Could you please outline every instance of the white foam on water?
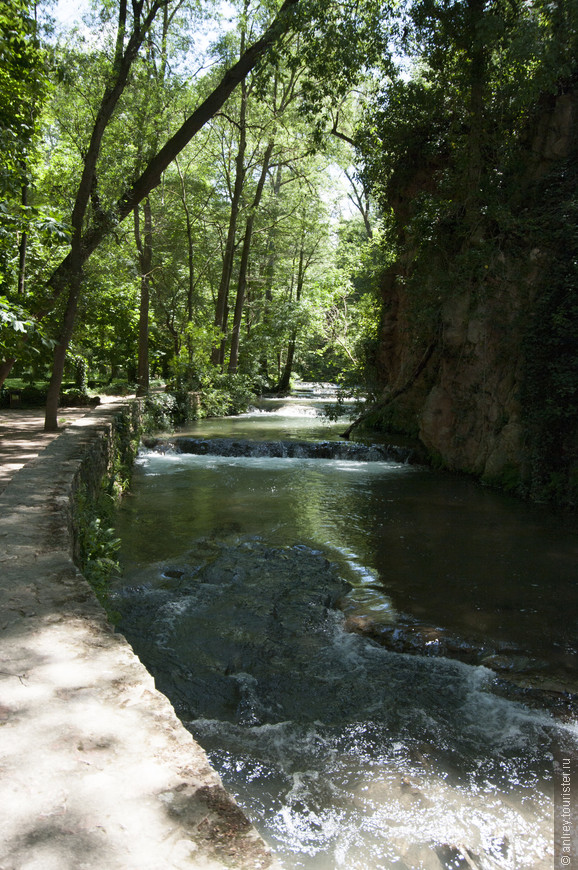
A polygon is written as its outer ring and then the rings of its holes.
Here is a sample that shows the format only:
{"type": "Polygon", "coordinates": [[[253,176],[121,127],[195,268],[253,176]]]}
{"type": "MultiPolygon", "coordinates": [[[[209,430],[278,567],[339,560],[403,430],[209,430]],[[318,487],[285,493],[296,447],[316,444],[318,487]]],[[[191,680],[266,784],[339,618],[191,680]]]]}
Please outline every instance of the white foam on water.
{"type": "MultiPolygon", "coordinates": [[[[251,728],[243,736],[235,726],[203,720],[191,724],[202,740],[212,731],[214,740],[234,748],[222,771],[228,785],[232,767],[237,776],[247,773],[249,781],[237,797],[288,868],[315,868],[344,867],[362,870],[389,870],[398,859],[420,854],[434,862],[436,847],[461,847],[466,855],[478,855],[480,869],[529,870],[551,855],[549,827],[552,809],[550,797],[523,783],[502,789],[489,782],[486,788],[475,782],[456,782],[449,773],[424,759],[417,760],[413,745],[399,741],[377,753],[372,745],[363,752],[363,727],[348,736],[324,733],[322,724],[304,731],[292,723],[251,728]],[[269,805],[263,796],[274,782],[282,786],[269,805]],[[243,742],[244,752],[234,747],[243,742]],[[251,760],[251,742],[256,756],[251,760]]],[[[218,765],[218,752],[209,752],[218,765]]]]}
{"type": "Polygon", "coordinates": [[[335,728],[320,722],[305,724],[287,722],[243,728],[232,723],[198,720],[190,728],[203,744],[208,739],[209,754],[246,811],[282,859],[284,867],[314,870],[342,867],[370,870],[394,870],[399,859],[414,867],[438,867],[436,848],[476,856],[477,866],[489,870],[530,870],[551,857],[552,798],[545,749],[558,725],[546,714],[489,693],[494,676],[488,669],[443,659],[417,659],[367,644],[363,638],[343,634],[336,619],[333,638],[344,668],[361,682],[367,669],[390,667],[391,681],[401,674],[407,680],[408,708],[412,706],[412,686],[431,684],[434,696],[444,686],[454,687],[457,707],[446,719],[453,731],[444,741],[440,712],[412,709],[406,725],[395,735],[388,726],[368,717],[369,705],[364,709],[364,720],[335,728]],[[454,758],[457,732],[463,753],[471,742],[470,762],[454,758]]]}
{"type": "Polygon", "coordinates": [[[313,406],[304,404],[283,402],[283,404],[277,407],[261,408],[254,408],[242,415],[238,415],[238,419],[250,419],[254,416],[258,417],[264,415],[274,417],[301,418],[303,417],[310,418],[320,417],[326,420],[322,410],[313,406]]]}
{"type": "Polygon", "coordinates": [[[203,455],[168,451],[161,453],[142,449],[139,453],[136,463],[148,476],[175,473],[195,468],[216,469],[229,466],[233,467],[269,470],[269,471],[311,469],[332,474],[336,471],[365,476],[381,476],[385,473],[389,474],[410,473],[416,469],[412,466],[388,460],[367,462],[351,460],[323,458],[253,456],[235,456],[203,455]]]}

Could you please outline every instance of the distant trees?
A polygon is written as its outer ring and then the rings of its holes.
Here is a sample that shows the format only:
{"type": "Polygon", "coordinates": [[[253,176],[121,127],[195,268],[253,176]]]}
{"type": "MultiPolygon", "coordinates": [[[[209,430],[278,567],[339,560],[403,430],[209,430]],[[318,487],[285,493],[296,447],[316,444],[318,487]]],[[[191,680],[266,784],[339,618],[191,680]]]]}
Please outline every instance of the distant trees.
{"type": "Polygon", "coordinates": [[[0,366],[0,385],[5,378],[16,358],[27,351],[31,338],[43,337],[26,306],[26,273],[31,230],[48,237],[59,231],[48,214],[41,214],[30,205],[30,189],[36,166],[40,116],[50,86],[33,4],[23,0],[6,0],[0,9],[0,346],[3,356],[0,366]]]}
{"type": "MultiPolygon", "coordinates": [[[[297,306],[303,295],[302,279],[288,265],[291,247],[285,237],[301,196],[319,197],[314,165],[304,166],[319,144],[323,101],[333,92],[342,94],[357,73],[377,13],[371,2],[350,8],[345,0],[330,11],[317,0],[287,0],[275,11],[264,4],[240,7],[238,29],[221,39],[215,69],[191,78],[195,26],[204,22],[190,0],[119,0],[96,7],[93,27],[98,27],[98,39],[80,35],[66,46],[50,46],[50,66],[44,68],[33,23],[26,18],[26,0],[10,0],[0,21],[3,53],[11,59],[6,69],[3,135],[13,142],[4,152],[5,188],[11,201],[10,220],[21,221],[17,247],[5,232],[4,268],[12,283],[3,308],[1,383],[40,325],[56,340],[47,404],[46,429],[56,429],[58,403],[67,355],[79,352],[102,361],[124,354],[134,360],[135,344],[141,347],[135,373],[142,393],[148,389],[149,347],[157,364],[178,377],[208,370],[207,345],[213,368],[234,373],[256,369],[247,356],[258,357],[260,374],[266,377],[270,364],[266,344],[277,332],[287,348],[295,343],[272,325],[282,298],[297,306]],[[106,338],[110,330],[105,306],[100,315],[98,298],[110,300],[125,285],[135,299],[137,272],[140,276],[140,340],[136,343],[134,315],[128,321],[132,338],[121,349],[106,338]],[[25,203],[23,157],[35,123],[42,118],[41,163],[33,170],[33,213],[25,203]],[[27,236],[22,219],[32,213],[43,216],[35,228],[35,255],[26,263],[27,236]],[[16,279],[21,289],[29,281],[28,307],[15,309],[16,279]],[[79,310],[85,318],[97,317],[98,329],[94,335],[77,319],[79,310]],[[107,252],[107,269],[90,257],[99,248],[107,252]],[[50,77],[54,93],[43,110],[43,93],[50,77]],[[202,150],[187,147],[204,127],[202,150]],[[346,42],[341,34],[340,23],[357,40],[346,42]],[[325,68],[319,64],[319,46],[325,45],[325,68]],[[12,37],[15,17],[23,39],[12,37]],[[295,189],[293,205],[284,194],[291,186],[295,189]],[[22,119],[32,113],[33,120],[27,127],[22,119]],[[206,318],[212,306],[214,326],[206,318]]],[[[274,347],[275,368],[280,372],[282,351],[274,347]]]]}
{"type": "Polygon", "coordinates": [[[150,363],[178,381],[193,383],[220,371],[268,380],[270,385],[291,371],[299,326],[298,312],[308,279],[314,287],[315,271],[305,250],[298,254],[305,203],[318,203],[319,226],[314,232],[317,265],[331,256],[330,227],[321,196],[323,167],[332,159],[320,151],[319,106],[334,87],[341,93],[356,74],[353,49],[336,37],[338,18],[350,15],[346,2],[331,16],[316,0],[295,15],[300,0],[288,0],[271,16],[265,5],[242,5],[237,30],[226,34],[216,49],[217,66],[190,79],[195,25],[204,23],[188,0],[121,0],[95,8],[99,39],[83,36],[49,49],[50,63],[45,66],[33,22],[26,18],[24,1],[14,0],[0,21],[6,22],[3,49],[12,59],[7,68],[3,133],[14,144],[3,151],[6,198],[14,231],[3,233],[8,294],[2,305],[2,381],[42,327],[54,340],[55,350],[47,405],[46,428],[56,428],[58,401],[67,357],[83,356],[113,373],[122,357],[143,394],[147,391],[150,363]],[[321,82],[316,53],[304,54],[305,45],[323,42],[323,28],[334,34],[336,52],[349,51],[353,63],[342,63],[335,83],[321,82]],[[42,120],[41,160],[25,171],[25,154],[42,120]],[[31,255],[26,263],[27,235],[23,220],[37,217],[31,255]],[[14,17],[22,30],[22,45],[10,35],[14,17]],[[31,182],[33,207],[20,203],[31,182]],[[315,17],[321,29],[304,35],[315,17]],[[19,294],[28,281],[26,308],[19,294]],[[53,91],[48,103],[44,98],[49,80],[53,91]],[[283,60],[275,48],[285,39],[283,60]],[[90,259],[98,247],[103,257],[90,259]]]}

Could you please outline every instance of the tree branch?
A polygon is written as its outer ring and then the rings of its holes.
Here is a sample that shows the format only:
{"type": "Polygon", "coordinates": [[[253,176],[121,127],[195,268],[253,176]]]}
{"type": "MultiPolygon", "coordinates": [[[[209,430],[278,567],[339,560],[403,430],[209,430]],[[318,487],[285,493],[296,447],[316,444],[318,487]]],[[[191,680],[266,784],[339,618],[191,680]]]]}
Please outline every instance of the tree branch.
{"type": "Polygon", "coordinates": [[[365,411],[354,421],[350,425],[340,436],[348,441],[352,431],[377,410],[385,407],[391,403],[397,398],[411,388],[417,378],[427,365],[437,345],[437,338],[428,347],[409,379],[399,388],[388,394],[365,411]]]}
{"type": "MultiPolygon", "coordinates": [[[[80,260],[84,263],[107,235],[157,186],[164,171],[195,135],[221,108],[236,87],[258,63],[275,40],[289,29],[293,9],[298,5],[299,0],[285,0],[274,20],[261,37],[246,50],[238,61],[227,70],[214,90],[185,121],[181,127],[168,141],[152,159],[142,174],[134,183],[131,189],[118,201],[116,212],[91,227],[82,237],[80,260]]],[[[122,92],[130,64],[123,63],[124,82],[117,80],[115,88],[103,98],[106,108],[97,121],[101,139],[107,122],[122,92]]],[[[55,302],[66,286],[73,260],[70,252],[49,279],[48,284],[53,290],[51,305],[55,302]]],[[[139,31],[141,41],[153,20],[154,15],[168,0],[156,0],[139,31]]],[[[127,46],[123,61],[136,56],[140,42],[133,36],[127,46]]],[[[80,233],[80,214],[75,214],[76,222],[72,225],[80,233]]],[[[89,192],[92,172],[88,174],[89,192]]]]}

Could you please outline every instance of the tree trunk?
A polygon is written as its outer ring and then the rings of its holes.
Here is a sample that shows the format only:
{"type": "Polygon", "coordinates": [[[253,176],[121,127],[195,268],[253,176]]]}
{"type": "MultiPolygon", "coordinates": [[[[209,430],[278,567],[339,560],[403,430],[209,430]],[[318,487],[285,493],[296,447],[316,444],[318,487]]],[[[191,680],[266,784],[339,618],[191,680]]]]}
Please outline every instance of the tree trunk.
{"type": "MultiPolygon", "coordinates": [[[[278,198],[280,193],[282,180],[282,162],[279,161],[273,184],[272,196],[273,198],[273,217],[267,241],[267,259],[264,271],[264,292],[265,302],[262,313],[262,319],[266,323],[269,317],[269,307],[268,303],[273,300],[273,284],[277,259],[276,240],[277,231],[276,224],[276,220],[278,208],[278,198]]],[[[262,376],[267,379],[269,379],[267,350],[262,355],[260,369],[262,376]]]]}
{"type": "MultiPolygon", "coordinates": [[[[21,234],[19,246],[18,286],[18,295],[23,298],[25,294],[26,265],[28,238],[27,230],[23,230],[21,234]]],[[[28,184],[24,183],[22,190],[22,196],[21,201],[23,208],[23,212],[26,208],[28,203],[28,184]]]]}
{"type": "MultiPolygon", "coordinates": [[[[189,329],[193,321],[193,307],[195,282],[194,277],[194,254],[192,224],[190,214],[187,206],[185,204],[187,237],[188,271],[187,302],[187,325],[189,329]]],[[[192,337],[188,329],[186,337],[189,366],[192,365],[193,357],[193,344],[192,337]]]]}
{"type": "Polygon", "coordinates": [[[90,142],[83,161],[82,172],[71,216],[72,235],[71,251],[52,276],[49,283],[55,290],[54,299],[68,288],[68,298],[59,341],[55,349],[52,374],[48,390],[45,423],[45,431],[57,431],[57,413],[67,350],[72,337],[82,282],[82,267],[94,249],[87,245],[83,231],[90,198],[96,204],[93,225],[101,230],[107,223],[106,216],[100,211],[96,181],[96,166],[100,154],[103,137],[125,88],[132,65],[137,56],[144,37],[150,28],[160,7],[160,0],[154,0],[144,21],[135,15],[133,31],[125,48],[127,0],[120,0],[115,49],[111,79],[106,85],[91,133],[90,142]]]}
{"type": "Polygon", "coordinates": [[[58,430],[57,416],[67,350],[72,337],[82,282],[82,274],[80,270],[70,275],[69,284],[69,294],[60,337],[55,349],[52,374],[48,389],[47,396],[44,432],[54,432],[58,430]]]}
{"type": "Polygon", "coordinates": [[[345,169],[345,174],[353,190],[349,196],[350,200],[360,213],[362,217],[368,239],[373,239],[373,232],[370,221],[370,205],[369,196],[367,190],[363,184],[360,192],[355,182],[355,178],[345,169]]]}
{"type": "Polygon", "coordinates": [[[241,324],[247,284],[247,272],[255,215],[260,204],[274,146],[274,142],[269,142],[263,160],[262,169],[246,225],[241,257],[232,332],[230,356],[228,369],[229,373],[236,373],[238,365],[238,358],[241,324]]]}
{"type": "Polygon", "coordinates": [[[296,345],[296,332],[294,331],[288,346],[284,368],[278,384],[276,388],[276,392],[281,393],[285,393],[289,392],[296,345]]]}
{"type": "MultiPolygon", "coordinates": [[[[220,282],[216,305],[214,324],[220,336],[217,344],[213,347],[211,359],[214,366],[222,366],[224,359],[225,342],[227,327],[228,297],[234,258],[237,222],[245,178],[246,126],[247,98],[247,88],[244,80],[242,84],[241,102],[239,120],[239,144],[235,164],[235,178],[231,201],[231,208],[220,282]]],[[[245,35],[243,31],[241,43],[241,53],[243,53],[245,35]]]]}
{"type": "Polygon", "coordinates": [[[16,361],[16,358],[9,358],[0,363],[0,390],[3,386],[5,381],[9,375],[16,361]]]}
{"type": "Polygon", "coordinates": [[[143,202],[144,220],[144,239],[141,235],[139,210],[137,206],[134,214],[135,222],[134,226],[135,240],[139,256],[140,276],[140,296],[138,342],[137,387],[137,396],[146,396],[149,391],[149,322],[150,296],[150,277],[152,265],[152,217],[150,200],[148,196],[143,202]]]}
{"type": "MultiPolygon", "coordinates": [[[[280,378],[276,391],[284,393],[289,391],[296,346],[297,331],[293,330],[291,338],[288,347],[286,360],[283,373],[280,378]]],[[[299,303],[302,293],[305,275],[305,262],[304,239],[302,239],[299,255],[298,273],[296,289],[296,302],[299,303]]]]}

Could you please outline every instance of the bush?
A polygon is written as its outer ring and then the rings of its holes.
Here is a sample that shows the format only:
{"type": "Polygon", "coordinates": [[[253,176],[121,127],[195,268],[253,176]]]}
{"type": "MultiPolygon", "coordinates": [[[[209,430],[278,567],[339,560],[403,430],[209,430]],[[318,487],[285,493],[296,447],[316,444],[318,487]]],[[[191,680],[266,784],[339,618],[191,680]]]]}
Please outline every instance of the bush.
{"type": "Polygon", "coordinates": [[[146,433],[170,430],[184,422],[183,401],[178,394],[166,392],[151,394],[144,399],[144,408],[142,429],[146,433]]]}

